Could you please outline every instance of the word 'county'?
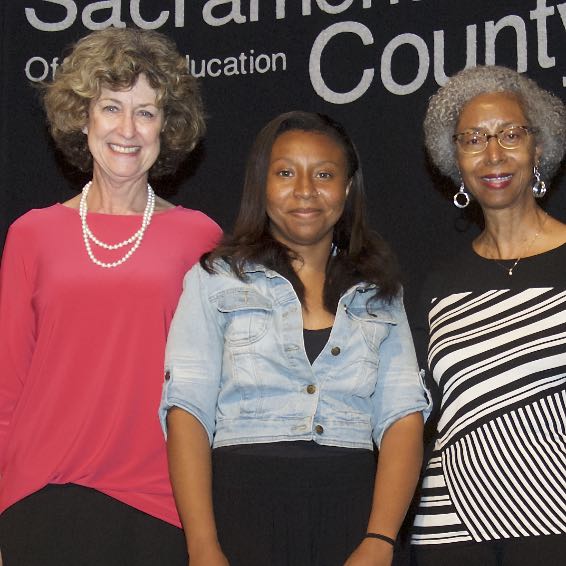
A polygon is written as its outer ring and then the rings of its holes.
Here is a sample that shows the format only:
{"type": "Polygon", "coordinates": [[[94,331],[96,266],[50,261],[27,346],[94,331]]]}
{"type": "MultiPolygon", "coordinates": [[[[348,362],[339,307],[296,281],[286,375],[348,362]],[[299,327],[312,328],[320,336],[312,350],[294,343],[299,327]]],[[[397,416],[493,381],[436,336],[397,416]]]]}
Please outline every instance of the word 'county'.
{"type": "MultiPolygon", "coordinates": [[[[434,79],[441,86],[448,80],[445,71],[445,32],[437,29],[427,41],[417,34],[404,33],[394,37],[386,44],[381,55],[380,67],[381,81],[386,89],[396,95],[412,94],[421,88],[430,74],[432,53],[434,79]],[[417,59],[416,71],[410,81],[401,82],[394,77],[392,69],[395,58],[401,61],[404,69],[410,68],[406,62],[417,59]]],[[[334,24],[323,30],[314,41],[309,60],[309,71],[311,83],[317,94],[326,101],[336,104],[345,104],[353,102],[365,94],[374,81],[375,68],[360,68],[358,72],[349,62],[350,75],[354,86],[345,92],[334,91],[322,70],[333,66],[323,64],[326,49],[335,58],[337,52],[347,54],[360,47],[360,41],[364,48],[374,44],[374,35],[367,26],[359,22],[348,21],[334,24]],[[338,44],[342,49],[332,50],[338,44]]],[[[517,67],[518,72],[525,72],[528,66],[527,23],[519,15],[508,15],[497,21],[485,21],[485,65],[496,64],[496,37],[505,29],[514,31],[516,39],[517,67]]],[[[555,7],[546,6],[545,0],[538,0],[537,9],[530,11],[530,19],[536,21],[536,35],[538,64],[542,69],[556,66],[556,58],[549,55],[547,19],[555,15],[555,7]]],[[[466,49],[465,67],[472,67],[478,64],[477,24],[471,24],[466,27],[465,45],[466,49]]],[[[564,29],[566,29],[566,2],[556,6],[564,29]]],[[[509,45],[505,43],[504,48],[509,50],[509,45]]],[[[566,76],[562,81],[566,87],[566,76]]]]}

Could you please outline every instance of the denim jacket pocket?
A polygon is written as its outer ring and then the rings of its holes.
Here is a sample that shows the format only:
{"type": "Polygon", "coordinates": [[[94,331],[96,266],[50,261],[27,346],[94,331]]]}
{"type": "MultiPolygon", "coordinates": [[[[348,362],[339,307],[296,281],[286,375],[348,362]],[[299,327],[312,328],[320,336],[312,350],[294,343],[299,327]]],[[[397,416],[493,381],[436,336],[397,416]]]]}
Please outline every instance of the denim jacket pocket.
{"type": "Polygon", "coordinates": [[[394,316],[388,309],[380,308],[372,308],[370,304],[368,310],[365,306],[349,305],[346,309],[349,319],[358,325],[369,348],[377,354],[381,343],[389,334],[391,325],[396,325],[397,321],[394,316]]]}
{"type": "Polygon", "coordinates": [[[253,289],[244,287],[221,292],[215,299],[217,303],[217,309],[226,316],[225,337],[228,344],[232,346],[246,346],[258,341],[267,333],[268,327],[272,314],[273,306],[271,301],[253,289]]]}
{"type": "Polygon", "coordinates": [[[369,398],[375,390],[379,363],[380,345],[388,336],[391,328],[397,321],[393,313],[381,304],[372,305],[360,304],[355,299],[345,309],[351,325],[352,336],[361,333],[364,338],[365,346],[358,352],[354,364],[355,368],[353,372],[355,376],[349,394],[358,397],[369,398]]]}

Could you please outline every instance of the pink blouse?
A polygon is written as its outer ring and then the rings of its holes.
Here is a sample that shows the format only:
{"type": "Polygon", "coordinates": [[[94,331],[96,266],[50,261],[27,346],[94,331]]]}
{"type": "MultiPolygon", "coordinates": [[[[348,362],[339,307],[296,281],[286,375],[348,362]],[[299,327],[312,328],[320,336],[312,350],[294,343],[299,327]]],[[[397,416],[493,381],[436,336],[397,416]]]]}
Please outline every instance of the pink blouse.
{"type": "MultiPolygon", "coordinates": [[[[43,209],[30,211],[11,225],[1,265],[0,293],[0,511],[48,484],[73,483],[93,488],[164,521],[180,526],[168,477],[165,445],[157,416],[163,376],[163,357],[168,328],[181,292],[183,275],[220,237],[220,228],[208,217],[200,212],[178,207],[155,214],[138,250],[124,264],[110,270],[97,266],[88,258],[82,238],[78,211],[59,204],[43,209]]],[[[89,227],[98,238],[109,243],[124,240],[140,227],[140,216],[93,214],[88,214],[89,227]]],[[[104,262],[121,258],[126,248],[110,252],[93,245],[95,255],[104,262]]]]}

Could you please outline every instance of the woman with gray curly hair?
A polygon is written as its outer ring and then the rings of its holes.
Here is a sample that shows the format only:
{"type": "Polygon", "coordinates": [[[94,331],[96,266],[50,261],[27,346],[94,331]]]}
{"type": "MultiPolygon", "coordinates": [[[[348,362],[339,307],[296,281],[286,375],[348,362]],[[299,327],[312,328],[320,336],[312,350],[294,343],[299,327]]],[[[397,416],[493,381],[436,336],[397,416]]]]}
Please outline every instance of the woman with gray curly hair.
{"type": "Polygon", "coordinates": [[[173,173],[205,132],[202,105],[195,79],[188,74],[185,60],[170,40],[155,31],[110,28],[90,34],[79,41],[64,61],[52,83],[45,86],[44,101],[52,137],[70,163],[92,176],[79,195],[64,203],[26,213],[11,226],[3,254],[0,293],[0,507],[0,546],[5,564],[12,566],[58,566],[187,565],[186,547],[168,476],[166,449],[156,415],[160,397],[165,343],[169,324],[181,292],[183,275],[220,237],[219,227],[203,213],[174,205],[156,196],[147,179],[173,173]]]}
{"type": "Polygon", "coordinates": [[[549,215],[538,205],[564,154],[566,139],[566,109],[561,101],[528,78],[508,68],[493,66],[467,69],[455,75],[431,98],[424,124],[426,146],[433,163],[459,187],[453,201],[460,209],[475,201],[483,213],[484,228],[469,247],[428,277],[423,290],[421,325],[416,328],[415,336],[422,363],[428,366],[438,399],[436,436],[433,450],[425,473],[412,538],[415,565],[471,566],[557,564],[557,557],[566,554],[566,348],[566,225],[549,215]]]}

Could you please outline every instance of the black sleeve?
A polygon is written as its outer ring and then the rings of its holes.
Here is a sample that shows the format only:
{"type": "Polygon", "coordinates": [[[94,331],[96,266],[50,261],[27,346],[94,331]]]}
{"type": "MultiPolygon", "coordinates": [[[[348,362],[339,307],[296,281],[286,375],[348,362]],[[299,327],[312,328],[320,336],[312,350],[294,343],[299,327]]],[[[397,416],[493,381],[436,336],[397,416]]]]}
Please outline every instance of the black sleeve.
{"type": "Polygon", "coordinates": [[[425,425],[425,444],[431,442],[436,430],[437,417],[441,398],[440,391],[437,385],[434,381],[428,366],[429,320],[429,313],[432,303],[442,292],[441,286],[443,278],[439,269],[429,273],[425,280],[420,292],[418,302],[415,311],[415,315],[411,323],[411,329],[419,366],[425,373],[425,383],[432,397],[433,405],[433,409],[431,414],[425,425]]]}

